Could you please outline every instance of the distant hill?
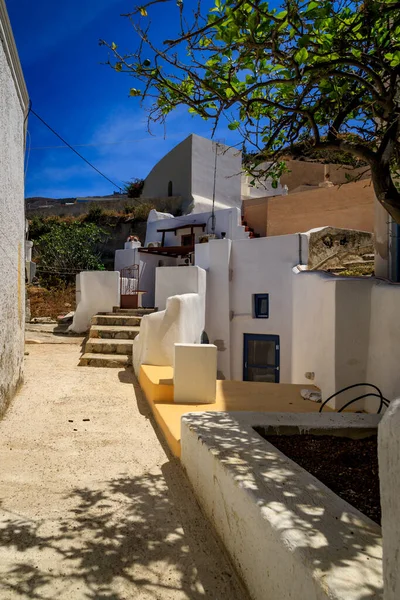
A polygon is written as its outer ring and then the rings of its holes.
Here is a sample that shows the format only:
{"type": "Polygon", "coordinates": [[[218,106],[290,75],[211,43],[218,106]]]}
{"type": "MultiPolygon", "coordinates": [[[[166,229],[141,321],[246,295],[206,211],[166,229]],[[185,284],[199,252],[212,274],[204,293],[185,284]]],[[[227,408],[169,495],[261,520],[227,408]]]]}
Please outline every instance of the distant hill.
{"type": "Polygon", "coordinates": [[[77,201],[76,198],[64,198],[58,199],[42,197],[31,197],[25,199],[25,204],[27,209],[33,209],[38,208],[44,206],[50,206],[63,204],[77,201]]]}

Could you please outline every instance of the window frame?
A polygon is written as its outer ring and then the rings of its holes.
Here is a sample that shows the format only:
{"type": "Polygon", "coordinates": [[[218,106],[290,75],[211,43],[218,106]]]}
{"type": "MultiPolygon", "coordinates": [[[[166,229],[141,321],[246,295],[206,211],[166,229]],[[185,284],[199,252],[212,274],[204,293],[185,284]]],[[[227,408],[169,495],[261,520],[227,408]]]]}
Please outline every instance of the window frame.
{"type": "Polygon", "coordinates": [[[269,293],[258,293],[253,295],[253,318],[262,319],[268,319],[269,317],[270,310],[269,293]],[[261,313],[260,308],[261,302],[266,299],[267,305],[267,309],[266,313],[261,313]]]}
{"type": "Polygon", "coordinates": [[[184,247],[190,247],[194,246],[195,242],[195,234],[193,233],[188,233],[190,234],[185,234],[181,235],[181,246],[184,247]],[[190,237],[190,243],[186,243],[184,242],[189,240],[189,239],[190,237]]]}

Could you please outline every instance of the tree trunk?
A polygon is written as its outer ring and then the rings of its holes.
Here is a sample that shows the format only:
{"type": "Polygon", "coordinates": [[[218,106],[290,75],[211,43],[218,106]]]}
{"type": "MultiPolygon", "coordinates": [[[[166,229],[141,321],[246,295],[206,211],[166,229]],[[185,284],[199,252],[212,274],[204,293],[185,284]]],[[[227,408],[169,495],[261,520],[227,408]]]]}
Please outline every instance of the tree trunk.
{"type": "Polygon", "coordinates": [[[390,171],[389,165],[382,161],[377,161],[375,164],[371,165],[371,176],[374,189],[377,199],[391,216],[397,224],[400,224],[400,194],[393,182],[390,171]]]}

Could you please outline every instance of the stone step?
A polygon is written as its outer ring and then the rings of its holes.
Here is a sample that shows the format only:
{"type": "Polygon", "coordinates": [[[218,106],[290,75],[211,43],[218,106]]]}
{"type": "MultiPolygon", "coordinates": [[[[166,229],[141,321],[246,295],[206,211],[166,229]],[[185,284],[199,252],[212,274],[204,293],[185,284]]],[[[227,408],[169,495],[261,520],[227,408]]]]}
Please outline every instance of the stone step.
{"type": "Polygon", "coordinates": [[[132,357],[127,354],[112,354],[90,353],[86,353],[81,356],[79,363],[79,366],[101,367],[116,368],[122,368],[128,366],[132,364],[132,357]]]}
{"type": "Polygon", "coordinates": [[[133,340],[139,333],[140,327],[136,326],[106,325],[92,325],[89,332],[89,338],[94,339],[110,339],[133,340]]]}
{"type": "Polygon", "coordinates": [[[110,339],[102,339],[90,338],[86,341],[85,348],[85,352],[88,353],[114,354],[118,354],[125,355],[123,354],[132,355],[132,340],[110,339]]]}
{"type": "MultiPolygon", "coordinates": [[[[114,306],[113,310],[113,314],[118,314],[134,316],[142,316],[156,312],[157,312],[158,308],[148,308],[126,309],[122,309],[114,306]]],[[[103,314],[107,314],[109,313],[105,313],[103,314]]]]}
{"type": "Polygon", "coordinates": [[[128,326],[132,327],[139,326],[142,318],[141,316],[132,316],[121,314],[115,314],[98,314],[92,317],[91,321],[92,325],[120,326],[128,326]]]}

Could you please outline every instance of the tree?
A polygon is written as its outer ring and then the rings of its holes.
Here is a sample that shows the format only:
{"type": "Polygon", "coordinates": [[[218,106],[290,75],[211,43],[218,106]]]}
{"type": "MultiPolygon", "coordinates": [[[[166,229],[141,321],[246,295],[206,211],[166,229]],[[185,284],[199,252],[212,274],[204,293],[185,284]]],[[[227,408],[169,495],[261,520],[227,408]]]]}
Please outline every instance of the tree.
{"type": "Polygon", "coordinates": [[[127,195],[127,197],[132,199],[134,198],[138,198],[141,196],[144,186],[144,179],[135,178],[130,181],[126,183],[124,187],[124,191],[127,195]]]}
{"type": "Polygon", "coordinates": [[[67,281],[74,281],[76,273],[86,270],[104,270],[104,266],[101,261],[100,247],[107,237],[104,231],[95,224],[78,222],[69,223],[61,222],[51,226],[48,232],[40,236],[35,244],[38,266],[38,271],[43,278],[51,282],[62,280],[67,281]]]}
{"type": "Polygon", "coordinates": [[[256,151],[255,165],[268,157],[273,160],[268,173],[277,179],[284,169],[281,158],[286,149],[296,143],[312,146],[313,150],[348,153],[369,165],[376,197],[396,221],[400,224],[400,194],[396,186],[396,176],[399,170],[400,130],[400,3],[394,0],[283,0],[279,9],[271,8],[268,2],[261,0],[215,0],[215,7],[206,15],[201,14],[199,1],[192,18],[188,16],[181,0],[168,6],[168,10],[176,10],[179,28],[175,37],[158,46],[152,35],[150,19],[152,12],[167,4],[170,0],[154,0],[127,15],[139,37],[138,50],[128,55],[121,54],[115,43],[106,44],[114,54],[110,63],[114,69],[134,75],[139,84],[129,92],[150,104],[149,121],[162,121],[178,105],[186,105],[192,113],[214,122],[214,131],[222,117],[229,119],[229,128],[240,132],[246,146],[253,145],[256,151]]]}

